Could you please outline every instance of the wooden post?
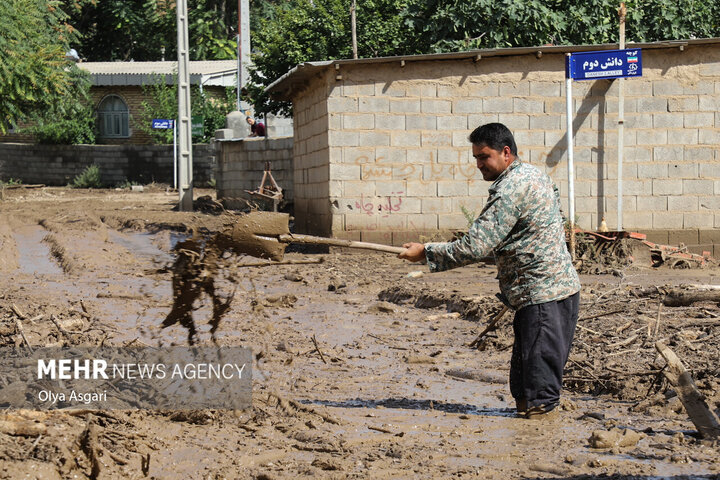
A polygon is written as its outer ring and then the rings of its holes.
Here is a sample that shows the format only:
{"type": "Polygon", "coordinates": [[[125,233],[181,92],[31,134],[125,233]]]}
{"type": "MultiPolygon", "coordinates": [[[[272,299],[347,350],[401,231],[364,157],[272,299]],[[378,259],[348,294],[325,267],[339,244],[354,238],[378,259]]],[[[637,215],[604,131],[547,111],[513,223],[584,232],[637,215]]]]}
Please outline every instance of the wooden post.
{"type": "Polygon", "coordinates": [[[675,388],[682,403],[691,420],[703,438],[716,439],[720,437],[720,422],[715,414],[710,410],[705,401],[703,395],[699,391],[689,373],[674,352],[661,342],[656,342],[655,346],[657,350],[667,362],[668,367],[665,371],[665,375],[675,388]]]}

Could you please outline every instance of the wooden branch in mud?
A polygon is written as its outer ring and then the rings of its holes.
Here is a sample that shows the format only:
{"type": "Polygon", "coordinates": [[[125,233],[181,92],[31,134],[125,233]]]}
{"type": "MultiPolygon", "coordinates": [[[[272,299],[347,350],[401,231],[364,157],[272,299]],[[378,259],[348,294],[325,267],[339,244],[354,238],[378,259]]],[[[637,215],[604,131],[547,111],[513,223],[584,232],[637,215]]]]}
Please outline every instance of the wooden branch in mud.
{"type": "Polygon", "coordinates": [[[478,336],[476,339],[471,342],[468,346],[472,348],[476,347],[482,338],[493,329],[494,329],[496,325],[502,318],[509,309],[510,308],[506,306],[502,306],[504,307],[498,313],[489,323],[485,328],[478,336]]]}
{"type": "Polygon", "coordinates": [[[3,189],[11,190],[12,189],[32,189],[43,188],[47,186],[44,184],[14,184],[12,185],[3,185],[3,189]]]}
{"type": "Polygon", "coordinates": [[[314,334],[311,338],[316,350],[324,364],[327,364],[327,362],[323,354],[318,345],[315,335],[314,334]]]}
{"type": "Polygon", "coordinates": [[[390,434],[396,436],[403,436],[402,434],[403,432],[398,433],[398,432],[393,431],[383,427],[379,427],[371,425],[366,425],[369,430],[377,431],[383,433],[390,434]]]}
{"type": "Polygon", "coordinates": [[[16,329],[20,334],[31,354],[32,352],[33,354],[33,349],[30,343],[25,334],[23,325],[22,324],[19,317],[18,319],[16,316],[15,321],[16,329]]]}
{"type": "Polygon", "coordinates": [[[100,451],[101,449],[98,438],[97,427],[94,422],[92,415],[88,414],[87,417],[87,426],[81,437],[81,446],[83,451],[89,459],[91,466],[90,479],[97,479],[101,472],[100,451]]]}
{"type": "Polygon", "coordinates": [[[664,372],[666,377],[675,388],[682,403],[688,415],[702,437],[712,439],[720,438],[720,422],[715,414],[710,410],[705,402],[704,398],[697,388],[691,376],[675,353],[660,341],[655,344],[657,351],[661,354],[668,364],[668,368],[664,372]]]}
{"type": "Polygon", "coordinates": [[[632,336],[622,341],[607,345],[608,348],[616,348],[625,346],[630,344],[634,342],[638,337],[638,335],[632,335],[632,336]]]}
{"type": "Polygon", "coordinates": [[[336,425],[342,425],[342,421],[330,414],[321,412],[311,407],[302,404],[294,400],[286,399],[278,394],[273,392],[267,394],[269,398],[275,398],[277,402],[277,406],[290,414],[294,408],[294,410],[319,416],[320,418],[329,423],[336,425]]]}
{"type": "Polygon", "coordinates": [[[315,264],[319,264],[324,263],[324,257],[321,257],[317,259],[307,260],[297,260],[287,259],[282,261],[272,262],[257,262],[236,264],[232,266],[237,268],[244,267],[262,267],[280,265],[296,265],[315,264]]]}
{"type": "Polygon", "coordinates": [[[662,371],[660,370],[653,370],[631,371],[626,371],[614,368],[610,366],[604,366],[607,370],[614,373],[618,376],[639,376],[656,375],[662,371]]]}
{"type": "Polygon", "coordinates": [[[594,335],[600,335],[602,334],[598,332],[588,328],[582,325],[578,324],[577,325],[578,328],[586,331],[594,335]]]}
{"type": "Polygon", "coordinates": [[[76,331],[72,331],[68,330],[62,326],[62,324],[56,319],[54,315],[51,314],[50,319],[54,324],[60,333],[69,338],[71,334],[82,334],[83,332],[76,331]]]}
{"type": "Polygon", "coordinates": [[[692,305],[693,303],[707,301],[720,302],[720,291],[716,290],[706,290],[702,291],[698,290],[686,290],[672,289],[667,292],[663,298],[662,303],[667,306],[675,307],[692,305]]]}
{"type": "Polygon", "coordinates": [[[626,312],[626,308],[622,308],[624,309],[619,309],[594,315],[592,316],[582,318],[577,321],[579,322],[600,318],[606,316],[612,315],[614,314],[626,312]]]}
{"type": "Polygon", "coordinates": [[[11,308],[14,313],[21,319],[25,319],[26,317],[24,313],[14,304],[12,304],[11,308]]]}

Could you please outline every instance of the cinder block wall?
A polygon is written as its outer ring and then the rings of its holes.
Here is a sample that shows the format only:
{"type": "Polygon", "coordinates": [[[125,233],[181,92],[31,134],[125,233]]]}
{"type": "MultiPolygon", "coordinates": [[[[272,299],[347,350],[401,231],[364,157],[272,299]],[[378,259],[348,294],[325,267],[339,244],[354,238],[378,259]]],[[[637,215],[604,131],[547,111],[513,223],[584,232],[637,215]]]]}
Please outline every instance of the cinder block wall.
{"type": "MultiPolygon", "coordinates": [[[[322,80],[314,82],[294,104],[294,131],[293,162],[295,193],[295,227],[297,232],[328,236],[343,229],[342,217],[331,213],[330,206],[333,199],[341,196],[342,173],[337,168],[338,163],[332,157],[333,153],[329,147],[329,138],[338,132],[329,124],[330,118],[328,113],[335,100],[332,96],[332,73],[327,73],[322,80]]],[[[336,101],[354,103],[356,99],[346,99],[341,97],[336,101]]],[[[345,133],[339,132],[341,136],[345,133]]]]}
{"type": "MultiPolygon", "coordinates": [[[[99,167],[102,181],[105,186],[114,186],[128,181],[143,184],[155,182],[173,185],[173,145],[150,146],[122,145],[82,145],[66,146],[0,143],[0,178],[6,181],[10,178],[19,179],[26,184],[67,185],[88,166],[95,164],[99,167]]],[[[193,180],[195,186],[206,186],[214,176],[215,153],[212,145],[200,144],[193,146],[193,180]]]]}
{"type": "Polygon", "coordinates": [[[270,162],[272,175],[276,182],[283,190],[283,196],[286,201],[294,201],[293,171],[292,166],[293,139],[289,137],[283,138],[247,138],[235,140],[216,141],[217,157],[217,168],[215,174],[218,199],[223,199],[230,208],[242,205],[235,199],[251,199],[246,190],[254,191],[258,189],[262,179],[266,161],[270,162]]]}
{"type": "MultiPolygon", "coordinates": [[[[520,157],[548,173],[559,186],[567,212],[567,175],[564,61],[562,53],[481,58],[477,63],[467,59],[380,64],[346,64],[311,83],[307,90],[295,96],[296,166],[307,163],[309,139],[322,138],[309,119],[310,107],[320,112],[327,108],[328,145],[314,149],[313,165],[318,169],[329,168],[327,200],[309,205],[296,205],[296,215],[324,214],[330,206],[332,235],[398,243],[434,231],[467,228],[465,213],[478,213],[485,202],[488,185],[476,169],[467,138],[472,129],[484,123],[498,121],[512,128],[517,140],[520,157]],[[318,94],[327,91],[324,108],[318,94]]],[[[695,250],[707,249],[720,226],[720,97],[720,50],[713,44],[643,50],[643,78],[625,80],[625,119],[623,185],[623,228],[649,233],[652,239],[674,243],[681,230],[695,250]]],[[[601,80],[573,82],[576,216],[580,228],[596,229],[604,215],[611,230],[616,226],[618,81],[601,80]]],[[[296,184],[309,181],[296,173],[296,184]]]]}

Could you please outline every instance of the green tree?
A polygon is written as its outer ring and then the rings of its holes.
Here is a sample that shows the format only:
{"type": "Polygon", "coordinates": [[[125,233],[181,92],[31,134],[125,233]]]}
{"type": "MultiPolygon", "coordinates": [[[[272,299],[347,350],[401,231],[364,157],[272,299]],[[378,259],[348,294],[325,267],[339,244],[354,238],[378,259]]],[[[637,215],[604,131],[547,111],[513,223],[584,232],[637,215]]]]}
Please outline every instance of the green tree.
{"type": "MultiPolygon", "coordinates": [[[[176,4],[168,0],[84,0],[79,3],[75,0],[64,0],[71,17],[70,22],[81,34],[81,38],[75,46],[82,56],[91,61],[114,61],[118,60],[157,61],[164,55],[166,59],[177,59],[176,4]]],[[[188,7],[190,46],[190,56],[192,60],[215,60],[236,58],[237,2],[228,0],[189,0],[188,7]]]]}
{"type": "Polygon", "coordinates": [[[72,92],[73,80],[68,67],[70,63],[65,57],[69,43],[75,38],[74,30],[65,23],[66,16],[59,6],[59,2],[48,0],[0,0],[0,64],[0,133],[5,133],[8,126],[21,120],[28,118],[31,114],[52,108],[61,99],[72,92]]]}
{"type": "MultiPolygon", "coordinates": [[[[412,36],[423,51],[434,52],[459,51],[476,48],[494,48],[542,45],[548,43],[559,45],[612,43],[618,41],[618,0],[589,0],[582,2],[571,0],[411,0],[402,15],[406,24],[412,31],[412,36]]],[[[626,30],[628,41],[645,42],[702,37],[715,37],[720,35],[720,2],[668,0],[626,0],[627,11],[626,30]]]]}
{"type": "MultiPolygon", "coordinates": [[[[253,59],[254,66],[250,70],[251,83],[248,87],[249,100],[253,103],[257,113],[269,112],[287,114],[291,111],[288,102],[278,102],[269,98],[265,91],[266,86],[301,62],[348,58],[352,57],[351,32],[349,10],[351,0],[291,0],[276,3],[264,2],[261,6],[267,18],[255,19],[252,43],[254,52],[253,59]]],[[[399,15],[407,2],[403,0],[370,0],[357,2],[357,19],[358,55],[362,57],[395,55],[409,53],[421,53],[405,34],[406,30],[399,15]]]]}
{"type": "MultiPolygon", "coordinates": [[[[151,129],[151,123],[152,119],[160,118],[165,119],[175,119],[178,111],[178,91],[176,78],[172,85],[167,85],[162,77],[158,75],[153,82],[142,87],[144,93],[148,100],[141,102],[141,111],[134,127],[151,136],[156,143],[163,144],[173,143],[173,131],[169,129],[151,129]]],[[[213,138],[216,130],[224,128],[226,115],[235,109],[235,96],[234,89],[226,88],[224,97],[218,98],[194,86],[191,89],[191,111],[193,116],[203,116],[203,135],[193,136],[193,143],[207,143],[213,138]]]]}
{"type": "Polygon", "coordinates": [[[48,144],[95,144],[95,114],[89,94],[91,82],[89,74],[74,65],[69,69],[72,80],[69,94],[60,98],[47,109],[35,113],[30,117],[32,126],[27,129],[39,143],[48,144]]]}

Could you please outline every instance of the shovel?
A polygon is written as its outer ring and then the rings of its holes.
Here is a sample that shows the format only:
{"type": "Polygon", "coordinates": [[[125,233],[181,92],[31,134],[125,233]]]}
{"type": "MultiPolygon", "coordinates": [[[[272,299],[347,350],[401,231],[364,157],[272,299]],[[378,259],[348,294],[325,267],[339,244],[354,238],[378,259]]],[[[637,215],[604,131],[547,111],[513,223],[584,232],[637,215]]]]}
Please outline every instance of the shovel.
{"type": "Polygon", "coordinates": [[[264,212],[256,211],[241,216],[232,228],[225,230],[222,234],[222,239],[217,239],[224,247],[235,253],[270,259],[277,261],[282,260],[287,244],[294,243],[325,245],[364,249],[396,254],[403,252],[405,248],[372,243],[299,234],[292,234],[289,230],[289,215],[284,213],[264,212]]]}

